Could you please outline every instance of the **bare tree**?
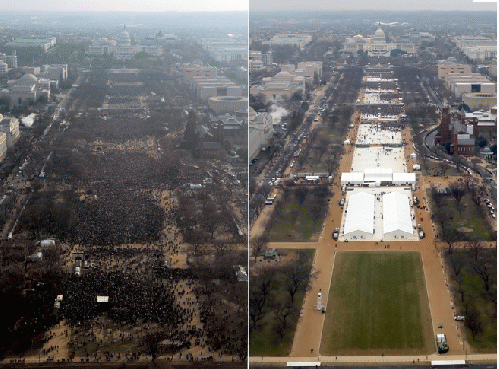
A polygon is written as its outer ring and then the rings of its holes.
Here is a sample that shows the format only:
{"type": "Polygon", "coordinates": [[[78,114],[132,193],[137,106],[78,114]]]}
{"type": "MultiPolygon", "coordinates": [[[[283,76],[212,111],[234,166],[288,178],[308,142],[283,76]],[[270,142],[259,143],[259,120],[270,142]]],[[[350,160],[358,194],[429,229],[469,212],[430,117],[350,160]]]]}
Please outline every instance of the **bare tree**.
{"type": "Polygon", "coordinates": [[[289,317],[296,313],[296,308],[290,300],[283,304],[279,302],[273,303],[273,308],[275,320],[274,329],[281,339],[283,338],[286,333],[288,326],[288,317],[289,317]]]}
{"type": "Polygon", "coordinates": [[[309,191],[308,187],[302,186],[300,186],[296,191],[295,193],[300,203],[300,205],[303,205],[309,191]]]}
{"type": "Polygon", "coordinates": [[[463,280],[463,276],[461,275],[459,276],[458,276],[456,281],[457,283],[454,287],[454,291],[460,295],[461,297],[461,302],[464,303],[465,299],[465,295],[467,291],[467,290],[464,285],[463,280]]]}
{"type": "Polygon", "coordinates": [[[261,236],[255,238],[251,240],[251,247],[252,253],[256,262],[256,258],[260,255],[266,250],[268,242],[268,237],[266,236],[261,236]]]}
{"type": "Polygon", "coordinates": [[[326,137],[320,137],[317,141],[316,149],[319,151],[319,160],[322,158],[323,154],[327,151],[328,147],[330,144],[330,140],[326,137]]]}
{"type": "Polygon", "coordinates": [[[456,201],[458,210],[461,211],[461,201],[466,192],[464,184],[460,182],[454,182],[449,185],[450,192],[456,201]]]}
{"type": "Polygon", "coordinates": [[[327,171],[329,175],[330,176],[331,176],[333,172],[335,167],[335,163],[334,158],[330,157],[325,162],[327,171]]]}
{"type": "Polygon", "coordinates": [[[450,261],[452,266],[452,270],[453,270],[455,276],[459,278],[460,274],[465,267],[465,262],[461,255],[457,254],[452,254],[450,257],[450,261]]]}
{"type": "Polygon", "coordinates": [[[494,269],[491,260],[483,253],[481,258],[478,259],[474,265],[473,269],[478,275],[482,280],[484,282],[485,290],[488,294],[492,283],[492,278],[494,273],[494,269]]]}
{"type": "Polygon", "coordinates": [[[476,206],[480,206],[481,202],[481,197],[482,199],[480,187],[475,183],[471,182],[469,185],[469,189],[468,192],[470,195],[471,199],[476,206]]]}
{"type": "Polygon", "coordinates": [[[308,281],[309,274],[308,269],[304,260],[304,256],[301,254],[299,260],[289,267],[283,268],[285,288],[289,294],[292,302],[294,302],[294,298],[296,294],[301,288],[305,288],[308,281]]]}
{"type": "Polygon", "coordinates": [[[214,234],[218,228],[220,224],[220,216],[217,210],[217,208],[213,201],[207,196],[202,203],[202,220],[201,222],[205,230],[210,234],[211,238],[214,238],[214,234]]]}
{"type": "Polygon", "coordinates": [[[455,230],[450,228],[450,226],[446,225],[445,224],[442,230],[442,237],[443,241],[447,243],[447,250],[449,254],[452,254],[454,244],[458,241],[459,236],[455,230]]]}
{"type": "Polygon", "coordinates": [[[475,240],[467,242],[466,247],[468,249],[471,251],[474,257],[475,262],[478,262],[479,256],[480,256],[483,249],[483,248],[478,240],[475,240]]]}
{"type": "Polygon", "coordinates": [[[324,207],[322,203],[320,198],[316,197],[315,196],[312,202],[309,206],[310,206],[310,211],[312,215],[314,222],[318,222],[321,218],[323,214],[323,211],[324,207]]]}
{"type": "Polygon", "coordinates": [[[476,307],[477,306],[472,305],[468,310],[466,314],[466,319],[465,323],[468,328],[470,329],[472,336],[474,340],[476,336],[483,331],[483,324],[481,320],[480,319],[480,315],[476,307]]]}
{"type": "Polygon", "coordinates": [[[272,277],[273,274],[267,270],[263,270],[265,271],[261,271],[261,275],[251,280],[250,286],[249,303],[249,315],[251,322],[250,328],[253,329],[257,324],[264,316],[264,310],[271,291],[272,277]]]}
{"type": "Polygon", "coordinates": [[[189,242],[189,248],[195,256],[201,255],[203,252],[202,245],[203,245],[206,238],[204,233],[200,231],[194,230],[193,229],[190,233],[189,242]]]}

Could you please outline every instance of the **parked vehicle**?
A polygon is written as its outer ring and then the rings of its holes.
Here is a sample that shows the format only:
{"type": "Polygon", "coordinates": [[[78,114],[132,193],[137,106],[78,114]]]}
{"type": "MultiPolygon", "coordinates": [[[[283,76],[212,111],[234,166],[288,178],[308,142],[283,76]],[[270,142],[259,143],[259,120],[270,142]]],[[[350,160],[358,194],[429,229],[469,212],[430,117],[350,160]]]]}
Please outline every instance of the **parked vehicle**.
{"type": "Polygon", "coordinates": [[[337,228],[333,231],[332,236],[332,237],[334,240],[338,240],[339,234],[339,229],[337,228]]]}
{"type": "Polygon", "coordinates": [[[438,353],[443,353],[448,352],[449,348],[447,342],[445,334],[437,334],[436,337],[436,341],[437,345],[438,353]]]}

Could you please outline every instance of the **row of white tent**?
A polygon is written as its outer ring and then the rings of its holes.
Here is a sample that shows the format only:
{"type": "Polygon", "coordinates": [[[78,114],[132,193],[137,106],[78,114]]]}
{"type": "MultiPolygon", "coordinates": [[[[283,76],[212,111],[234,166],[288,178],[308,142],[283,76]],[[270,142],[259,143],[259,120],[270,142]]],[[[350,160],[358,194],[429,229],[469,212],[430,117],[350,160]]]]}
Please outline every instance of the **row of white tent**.
{"type": "MultiPolygon", "coordinates": [[[[375,195],[367,192],[361,192],[351,195],[349,199],[343,231],[343,237],[347,240],[367,240],[373,238],[375,231],[375,195]]],[[[390,239],[409,239],[414,236],[410,204],[409,198],[405,193],[395,192],[386,193],[382,195],[382,214],[383,238],[390,239]]]]}
{"type": "Polygon", "coordinates": [[[341,186],[379,186],[383,185],[404,186],[410,186],[415,190],[416,182],[416,173],[393,173],[392,168],[367,168],[362,172],[350,172],[341,174],[341,186]]]}

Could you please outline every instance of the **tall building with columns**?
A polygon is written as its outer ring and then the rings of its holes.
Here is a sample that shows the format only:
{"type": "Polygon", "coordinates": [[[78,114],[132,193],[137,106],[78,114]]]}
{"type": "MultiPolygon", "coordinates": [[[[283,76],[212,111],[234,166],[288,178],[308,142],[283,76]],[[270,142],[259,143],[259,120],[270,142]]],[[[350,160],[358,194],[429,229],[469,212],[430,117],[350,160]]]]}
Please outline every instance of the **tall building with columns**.
{"type": "Polygon", "coordinates": [[[87,54],[94,55],[104,55],[109,54],[118,59],[131,59],[136,53],[144,52],[152,56],[160,56],[164,53],[162,47],[158,46],[153,46],[133,44],[125,25],[117,40],[105,38],[101,38],[92,42],[87,51],[87,54]]]}

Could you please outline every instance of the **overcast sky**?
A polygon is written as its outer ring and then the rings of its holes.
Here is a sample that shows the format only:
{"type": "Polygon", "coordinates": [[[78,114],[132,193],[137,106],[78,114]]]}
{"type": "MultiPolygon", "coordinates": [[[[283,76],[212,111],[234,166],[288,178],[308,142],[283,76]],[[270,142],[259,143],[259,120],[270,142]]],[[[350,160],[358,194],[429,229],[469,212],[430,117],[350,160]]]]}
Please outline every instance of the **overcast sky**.
{"type": "Polygon", "coordinates": [[[0,0],[0,8],[4,11],[109,11],[160,12],[166,12],[175,11],[182,12],[205,11],[213,12],[224,11],[248,11],[248,0],[72,0],[0,0]]]}
{"type": "Polygon", "coordinates": [[[182,12],[203,11],[239,11],[256,10],[274,11],[283,10],[333,10],[337,9],[346,10],[368,10],[372,9],[381,10],[462,10],[466,11],[481,10],[487,10],[496,11],[497,5],[497,0],[476,0],[490,2],[474,2],[470,0],[343,0],[78,0],[74,1],[62,0],[0,0],[0,6],[3,11],[124,11],[161,12],[178,11],[182,12]]]}
{"type": "Polygon", "coordinates": [[[489,2],[475,3],[470,0],[367,0],[270,0],[250,0],[250,11],[256,10],[257,11],[263,10],[268,11],[291,10],[347,10],[400,10],[404,11],[421,10],[460,10],[471,11],[475,10],[496,11],[497,5],[497,1],[489,2]]]}

